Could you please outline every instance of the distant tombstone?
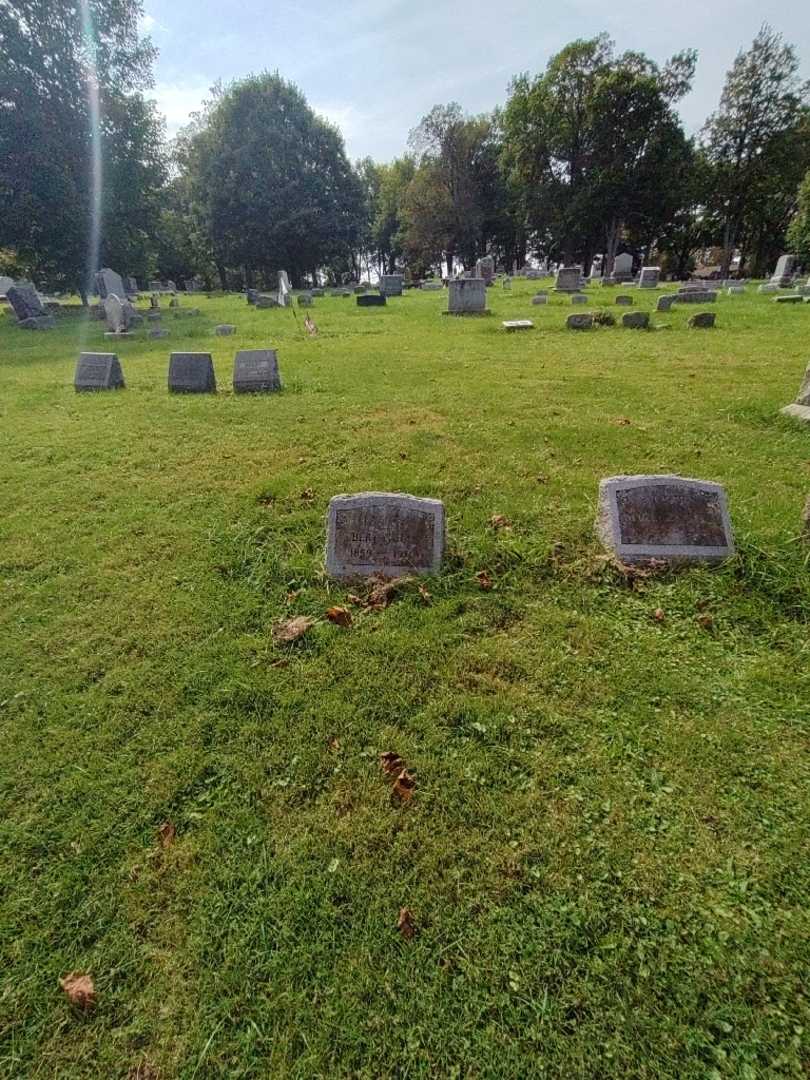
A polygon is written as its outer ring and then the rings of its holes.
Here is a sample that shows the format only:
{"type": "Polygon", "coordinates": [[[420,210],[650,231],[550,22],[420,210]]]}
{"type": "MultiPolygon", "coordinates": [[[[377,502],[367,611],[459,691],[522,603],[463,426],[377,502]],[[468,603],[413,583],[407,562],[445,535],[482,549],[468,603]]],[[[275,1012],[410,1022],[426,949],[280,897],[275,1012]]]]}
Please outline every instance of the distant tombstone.
{"type": "Polygon", "coordinates": [[[173,293],[177,291],[176,283],[171,279],[166,282],[165,288],[169,291],[173,293]]]}
{"type": "Polygon", "coordinates": [[[534,268],[530,268],[525,271],[525,276],[527,280],[536,280],[540,279],[544,276],[544,272],[542,270],[534,268]]]}
{"type": "Polygon", "coordinates": [[[136,294],[138,291],[138,287],[136,279],[132,276],[128,276],[126,280],[126,289],[128,294],[136,294]]]}
{"type": "Polygon", "coordinates": [[[519,331],[531,329],[534,327],[534,323],[530,320],[510,320],[502,322],[502,327],[509,332],[519,331]]]}
{"type": "Polygon", "coordinates": [[[660,267],[643,267],[641,270],[638,285],[639,289],[650,288],[657,288],[659,283],[660,273],[660,267]]]}
{"type": "Polygon", "coordinates": [[[588,301],[588,296],[585,294],[575,293],[571,295],[571,304],[576,305],[586,304],[588,301]]]}
{"type": "Polygon", "coordinates": [[[548,297],[546,293],[539,293],[533,296],[531,301],[533,305],[546,305],[548,302],[548,297]]]}
{"type": "Polygon", "coordinates": [[[734,545],[725,492],[722,486],[713,482],[670,475],[612,476],[600,481],[597,528],[601,541],[623,564],[644,563],[653,560],[682,563],[720,562],[734,554],[734,545]]]}
{"type": "Polygon", "coordinates": [[[745,295],[745,287],[741,285],[730,285],[727,289],[727,295],[731,296],[738,295],[745,295]]]}
{"type": "Polygon", "coordinates": [[[622,316],[622,327],[630,329],[647,329],[649,325],[649,312],[635,311],[626,313],[622,316]]]}
{"type": "Polygon", "coordinates": [[[307,292],[303,292],[297,296],[297,302],[299,307],[312,307],[313,301],[311,294],[307,292]]]}
{"type": "Polygon", "coordinates": [[[245,293],[248,306],[254,306],[258,298],[259,294],[258,290],[250,288],[248,288],[245,293]]]}
{"type": "Polygon", "coordinates": [[[354,286],[352,291],[355,295],[359,295],[364,294],[367,290],[367,286],[364,284],[359,284],[354,286]]]}
{"type": "Polygon", "coordinates": [[[689,319],[688,324],[689,328],[712,328],[715,326],[716,316],[714,312],[702,312],[696,314],[689,319]]]}
{"type": "Polygon", "coordinates": [[[358,307],[385,306],[387,301],[385,295],[379,294],[367,293],[356,297],[356,302],[358,307]]]}
{"type": "Polygon", "coordinates": [[[802,295],[797,293],[798,294],[792,294],[774,297],[773,302],[777,304],[790,304],[801,303],[803,298],[802,295]]]}
{"type": "Polygon", "coordinates": [[[629,253],[625,252],[615,256],[613,265],[612,278],[614,282],[621,283],[632,281],[633,277],[633,256],[629,253]]]}
{"type": "Polygon", "coordinates": [[[279,307],[279,305],[277,298],[265,295],[258,295],[255,302],[256,308],[260,310],[279,307]]]}
{"type": "Polygon", "coordinates": [[[211,353],[198,353],[172,352],[170,358],[168,381],[168,388],[170,392],[186,393],[216,393],[216,384],[211,353]]]}
{"type": "Polygon", "coordinates": [[[589,276],[592,281],[594,281],[601,279],[602,275],[603,256],[597,256],[592,262],[589,276]]]}
{"type": "Polygon", "coordinates": [[[127,334],[129,328],[130,312],[128,308],[116,294],[109,294],[103,303],[108,335],[122,336],[127,334]]]}
{"type": "Polygon", "coordinates": [[[486,301],[486,282],[481,278],[451,280],[448,287],[448,306],[447,315],[487,314],[486,301]]]}
{"type": "Polygon", "coordinates": [[[180,302],[178,297],[174,296],[169,300],[169,308],[175,309],[180,307],[180,302]]]}
{"type": "Polygon", "coordinates": [[[15,314],[20,322],[47,316],[47,313],[33,285],[27,284],[14,284],[7,291],[6,296],[13,309],[15,314]]]}
{"type": "Polygon", "coordinates": [[[158,326],[149,330],[148,336],[152,339],[163,339],[168,337],[170,333],[169,331],[158,326]]]}
{"type": "Polygon", "coordinates": [[[159,293],[164,291],[164,288],[162,282],[158,280],[152,280],[148,282],[148,291],[152,293],[159,293]]]}
{"type": "Polygon", "coordinates": [[[566,324],[569,330],[584,330],[591,329],[593,325],[593,315],[590,313],[577,313],[568,316],[566,324]]]}
{"type": "Polygon", "coordinates": [[[388,297],[396,297],[402,295],[404,278],[401,274],[389,274],[380,276],[379,288],[382,295],[388,297]]]}
{"type": "Polygon", "coordinates": [[[658,299],[656,309],[657,312],[668,312],[671,310],[672,306],[676,299],[674,294],[660,296],[658,299]]]}
{"type": "Polygon", "coordinates": [[[330,501],[327,519],[326,573],[333,578],[349,578],[376,575],[392,578],[413,574],[429,574],[439,572],[444,549],[445,525],[444,507],[441,501],[395,493],[364,492],[359,494],[334,496],[330,501]]]}
{"type": "Polygon", "coordinates": [[[97,290],[100,298],[104,300],[109,296],[114,295],[121,299],[126,297],[126,289],[122,277],[110,268],[104,268],[95,274],[95,278],[97,290]]]}
{"type": "Polygon", "coordinates": [[[704,303],[714,303],[717,298],[717,291],[705,288],[685,288],[679,290],[675,296],[678,304],[685,303],[703,304],[704,303]]]}
{"type": "Polygon", "coordinates": [[[794,270],[797,259],[794,255],[784,254],[779,259],[775,270],[770,280],[770,284],[774,284],[780,287],[786,287],[792,284],[794,270]]]}
{"type": "Polygon", "coordinates": [[[160,322],[162,318],[162,312],[159,310],[151,310],[146,314],[147,321],[152,322],[160,322]]]}
{"type": "Polygon", "coordinates": [[[257,393],[281,391],[281,384],[278,368],[277,354],[275,350],[245,350],[237,352],[234,362],[233,387],[235,393],[257,393]]]}
{"type": "Polygon", "coordinates": [[[438,291],[442,289],[443,285],[441,282],[429,280],[421,283],[420,289],[424,291],[438,291]]]}
{"type": "Polygon", "coordinates": [[[633,302],[633,297],[626,295],[617,295],[615,298],[615,304],[622,306],[632,306],[633,302]]]}
{"type": "Polygon", "coordinates": [[[502,288],[505,290],[511,290],[512,286],[512,281],[511,277],[504,277],[502,281],[502,288]]]}
{"type": "Polygon", "coordinates": [[[218,336],[232,336],[236,331],[236,326],[233,324],[220,324],[215,327],[215,334],[218,336]]]}
{"type": "Polygon", "coordinates": [[[808,364],[804,374],[803,380],[798,393],[793,403],[781,409],[782,414],[788,416],[801,420],[805,423],[810,424],[810,364],[808,364]]]}
{"type": "Polygon", "coordinates": [[[116,354],[108,353],[81,353],[77,363],[74,378],[74,387],[77,392],[108,390],[124,388],[125,384],[119,360],[116,354]]]}
{"type": "Polygon", "coordinates": [[[7,294],[9,288],[13,287],[14,283],[13,278],[6,276],[0,276],[0,299],[6,298],[7,294]]]}
{"type": "Polygon", "coordinates": [[[757,290],[759,294],[773,293],[778,292],[780,286],[776,284],[766,283],[759,285],[757,290]]]}
{"type": "Polygon", "coordinates": [[[560,267],[557,272],[555,282],[555,291],[562,292],[576,293],[580,290],[581,274],[579,267],[560,267]]]}
{"type": "Polygon", "coordinates": [[[495,260],[490,254],[477,260],[475,268],[475,277],[483,279],[487,285],[492,282],[495,276],[495,260]]]}
{"type": "Polygon", "coordinates": [[[323,298],[325,295],[325,289],[318,287],[311,290],[311,296],[314,298],[323,298]]]}
{"type": "Polygon", "coordinates": [[[278,294],[277,298],[280,307],[292,306],[292,291],[287,270],[280,270],[278,273],[278,294]]]}

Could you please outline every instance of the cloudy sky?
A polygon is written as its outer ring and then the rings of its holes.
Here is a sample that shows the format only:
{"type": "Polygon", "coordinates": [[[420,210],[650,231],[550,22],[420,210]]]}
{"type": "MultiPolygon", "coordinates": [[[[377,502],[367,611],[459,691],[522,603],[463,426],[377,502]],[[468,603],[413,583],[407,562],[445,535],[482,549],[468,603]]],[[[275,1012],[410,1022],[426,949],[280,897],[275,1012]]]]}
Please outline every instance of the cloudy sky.
{"type": "Polygon", "coordinates": [[[740,47],[747,47],[765,18],[799,49],[804,77],[810,78],[810,1],[785,0],[777,7],[755,0],[622,0],[613,4],[598,0],[391,0],[377,4],[350,0],[309,0],[299,4],[280,0],[147,0],[144,26],[160,50],[154,94],[172,135],[202,101],[212,83],[267,69],[276,70],[301,88],[315,110],[338,124],[352,159],[367,155],[383,162],[403,153],[409,131],[434,104],[456,100],[470,113],[487,111],[505,101],[509,81],[516,72],[542,70],[550,56],[571,40],[607,30],[620,49],[640,49],[659,62],[686,47],[700,50],[693,92],[680,104],[687,131],[696,131],[718,102],[724,75],[740,47]]]}

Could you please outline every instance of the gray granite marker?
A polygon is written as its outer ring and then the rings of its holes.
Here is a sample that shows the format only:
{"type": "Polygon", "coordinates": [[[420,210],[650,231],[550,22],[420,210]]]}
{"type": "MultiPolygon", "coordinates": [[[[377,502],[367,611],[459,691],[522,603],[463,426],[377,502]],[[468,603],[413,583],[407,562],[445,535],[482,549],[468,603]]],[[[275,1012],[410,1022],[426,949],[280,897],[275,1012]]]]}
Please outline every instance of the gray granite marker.
{"type": "Polygon", "coordinates": [[[712,328],[715,326],[716,316],[714,312],[702,312],[696,314],[689,319],[688,324],[689,328],[712,328]]]}
{"type": "Polygon", "coordinates": [[[233,324],[220,324],[215,327],[215,334],[218,336],[232,336],[236,331],[236,326],[233,324]]]}
{"type": "Polygon", "coordinates": [[[477,315],[489,313],[487,309],[486,284],[483,278],[468,278],[451,280],[448,287],[448,307],[447,314],[456,315],[465,315],[472,314],[477,315]]]}
{"type": "Polygon", "coordinates": [[[781,409],[782,414],[804,422],[810,424],[810,364],[808,364],[804,374],[803,380],[796,398],[793,403],[781,409]]]}
{"type": "Polygon", "coordinates": [[[591,329],[593,325],[593,315],[590,313],[577,313],[568,316],[566,325],[569,330],[582,330],[591,329]]]}
{"type": "Polygon", "coordinates": [[[444,552],[445,518],[443,502],[437,500],[396,493],[365,492],[360,494],[335,496],[330,500],[327,517],[326,571],[332,577],[347,578],[375,575],[391,578],[412,574],[438,573],[444,552]]]}
{"type": "Polygon", "coordinates": [[[216,393],[216,383],[211,353],[198,353],[172,352],[170,358],[168,381],[168,388],[170,392],[186,393],[216,393]]]}
{"type": "Polygon", "coordinates": [[[713,482],[670,475],[637,475],[606,478],[600,481],[597,526],[601,541],[621,562],[630,564],[655,560],[682,563],[720,562],[734,554],[734,544],[724,487],[713,482]]]}
{"type": "Polygon", "coordinates": [[[621,306],[633,306],[633,297],[626,295],[617,295],[615,298],[615,304],[621,306]]]}
{"type": "Polygon", "coordinates": [[[657,312],[668,312],[671,310],[672,306],[676,299],[674,294],[660,296],[658,299],[656,309],[657,312]]]}
{"type": "Polygon", "coordinates": [[[119,389],[124,388],[125,384],[119,360],[116,354],[108,353],[81,353],[77,362],[74,379],[74,387],[77,392],[119,389]]]}
{"type": "Polygon", "coordinates": [[[257,393],[278,391],[282,389],[278,368],[277,351],[269,350],[244,350],[237,352],[234,362],[233,379],[233,388],[235,393],[257,393]]]}
{"type": "Polygon", "coordinates": [[[387,301],[386,296],[381,294],[365,293],[356,297],[356,303],[358,307],[386,306],[387,301]]]}
{"type": "Polygon", "coordinates": [[[640,311],[636,311],[625,313],[622,317],[622,327],[630,329],[647,329],[649,325],[649,313],[640,311]]]}

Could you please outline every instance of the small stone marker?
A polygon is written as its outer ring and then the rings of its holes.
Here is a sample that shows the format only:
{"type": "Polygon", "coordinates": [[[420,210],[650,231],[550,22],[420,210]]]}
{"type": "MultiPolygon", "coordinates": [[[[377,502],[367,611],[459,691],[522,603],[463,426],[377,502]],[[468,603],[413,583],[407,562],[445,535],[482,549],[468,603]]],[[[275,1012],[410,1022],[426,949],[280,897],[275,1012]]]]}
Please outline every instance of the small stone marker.
{"type": "Polygon", "coordinates": [[[774,298],[772,302],[779,304],[792,304],[801,303],[803,298],[800,294],[790,294],[788,295],[778,296],[774,298]]]}
{"type": "Polygon", "coordinates": [[[502,288],[505,290],[512,290],[512,281],[511,277],[504,277],[502,281],[502,288]]]}
{"type": "Polygon", "coordinates": [[[616,305],[623,306],[632,306],[633,302],[633,297],[626,295],[617,295],[615,298],[616,305]]]}
{"type": "Polygon", "coordinates": [[[311,307],[313,302],[311,293],[300,293],[297,299],[298,305],[300,307],[311,307]]]}
{"type": "Polygon", "coordinates": [[[715,326],[716,316],[714,312],[702,312],[696,314],[689,319],[688,324],[689,328],[712,328],[715,326]]]}
{"type": "Polygon", "coordinates": [[[441,282],[429,280],[421,283],[420,289],[424,291],[439,291],[443,289],[443,285],[441,282]]]}
{"type": "Polygon", "coordinates": [[[713,482],[670,475],[637,475],[606,478],[600,482],[597,527],[601,541],[621,562],[630,564],[655,560],[683,563],[720,562],[734,554],[734,544],[724,488],[713,482]]]}
{"type": "Polygon", "coordinates": [[[488,255],[482,257],[477,260],[475,268],[475,277],[483,279],[488,286],[494,280],[496,271],[494,256],[488,255]]]}
{"type": "Polygon", "coordinates": [[[488,314],[486,306],[486,284],[483,278],[467,278],[450,280],[448,291],[448,309],[447,314],[456,315],[481,314],[488,314]]]}
{"type": "Polygon", "coordinates": [[[119,360],[116,354],[108,353],[82,353],[77,362],[74,379],[74,387],[77,392],[119,389],[124,388],[125,384],[119,360]]]}
{"type": "Polygon", "coordinates": [[[810,424],[810,364],[808,364],[804,374],[803,380],[798,393],[793,403],[781,409],[781,413],[810,424]]]}
{"type": "Polygon", "coordinates": [[[248,288],[245,293],[248,306],[255,306],[259,294],[258,290],[252,288],[248,288]]]}
{"type": "Polygon", "coordinates": [[[548,302],[548,297],[545,293],[541,293],[534,296],[531,301],[533,305],[546,305],[548,302]]]}
{"type": "Polygon", "coordinates": [[[640,311],[625,313],[622,317],[622,327],[630,329],[647,329],[649,325],[649,313],[640,311]]]}
{"type": "Polygon", "coordinates": [[[266,350],[245,350],[237,352],[234,362],[233,379],[233,388],[235,393],[257,393],[278,391],[282,389],[278,368],[277,351],[268,349],[266,350]]]}
{"type": "Polygon", "coordinates": [[[582,330],[591,329],[593,325],[593,316],[589,313],[577,313],[568,316],[566,325],[569,330],[582,330]]]}
{"type": "Polygon", "coordinates": [[[588,301],[588,295],[576,293],[571,295],[571,301],[572,305],[577,305],[586,304],[588,301]]]}
{"type": "Polygon", "coordinates": [[[325,289],[318,287],[314,288],[310,291],[310,295],[314,298],[321,298],[325,297],[325,289]]]}
{"type": "Polygon", "coordinates": [[[233,324],[220,324],[215,327],[215,334],[218,336],[230,336],[236,332],[236,326],[233,324]]]}
{"type": "Polygon", "coordinates": [[[168,388],[170,392],[188,393],[216,393],[216,383],[211,353],[196,353],[172,352],[170,358],[168,381],[168,388]]]}
{"type": "Polygon", "coordinates": [[[738,295],[745,295],[745,287],[741,285],[732,285],[727,288],[727,295],[731,296],[738,295]]]}
{"type": "Polygon", "coordinates": [[[358,307],[382,306],[386,306],[387,301],[385,295],[379,294],[368,293],[356,296],[356,303],[358,307]]]}
{"type": "Polygon", "coordinates": [[[364,492],[359,494],[334,496],[330,501],[327,517],[326,570],[328,575],[338,578],[350,578],[375,574],[390,578],[413,574],[437,573],[440,568],[444,547],[445,518],[443,502],[436,500],[395,493],[364,492]]]}
{"type": "Polygon", "coordinates": [[[771,293],[775,293],[779,291],[780,286],[778,284],[774,284],[770,283],[765,283],[758,286],[758,293],[762,294],[771,293]]]}
{"type": "Polygon", "coordinates": [[[660,273],[660,267],[643,267],[640,273],[638,286],[640,289],[649,288],[658,288],[660,273]]]}
{"type": "Polygon", "coordinates": [[[255,302],[255,307],[258,309],[264,309],[275,308],[280,306],[276,298],[274,297],[263,295],[257,295],[255,302]]]}
{"type": "Polygon", "coordinates": [[[535,326],[531,320],[511,320],[502,322],[503,328],[509,332],[532,329],[535,326]]]}
{"type": "Polygon", "coordinates": [[[697,304],[712,303],[716,302],[717,296],[717,292],[713,290],[701,288],[682,288],[675,295],[676,303],[692,303],[697,304]]]}

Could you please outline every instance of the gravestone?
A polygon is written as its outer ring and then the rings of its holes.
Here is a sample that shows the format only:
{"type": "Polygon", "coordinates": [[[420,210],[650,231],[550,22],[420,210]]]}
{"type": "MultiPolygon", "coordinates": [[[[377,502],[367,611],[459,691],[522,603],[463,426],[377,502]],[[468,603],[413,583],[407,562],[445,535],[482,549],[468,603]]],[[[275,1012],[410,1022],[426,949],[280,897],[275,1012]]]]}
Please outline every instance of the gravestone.
{"type": "Polygon", "coordinates": [[[379,288],[382,295],[386,297],[397,297],[402,295],[404,278],[401,274],[388,274],[380,276],[379,288]]]}
{"type": "Polygon", "coordinates": [[[519,331],[531,329],[535,326],[531,320],[507,320],[502,323],[502,327],[509,332],[519,331]]]}
{"type": "Polygon", "coordinates": [[[292,305],[292,291],[288,275],[285,269],[278,272],[278,292],[277,297],[279,306],[286,307],[292,305]]]}
{"type": "Polygon", "coordinates": [[[633,303],[633,297],[626,295],[617,295],[615,298],[615,304],[622,306],[631,306],[633,303]]]}
{"type": "Polygon", "coordinates": [[[0,299],[3,299],[7,297],[7,293],[9,288],[13,287],[14,283],[13,278],[6,276],[0,276],[0,299]]]}
{"type": "Polygon", "coordinates": [[[385,306],[387,302],[385,295],[368,293],[356,296],[356,303],[358,307],[385,306]]]}
{"type": "Polygon", "coordinates": [[[788,287],[792,282],[795,265],[797,261],[795,255],[783,254],[779,259],[775,270],[770,280],[770,284],[773,284],[779,287],[788,287]]]}
{"type": "Polygon", "coordinates": [[[321,298],[325,297],[325,289],[318,287],[311,289],[311,296],[314,298],[321,298]]]}
{"type": "Polygon", "coordinates": [[[781,409],[781,413],[810,424],[810,364],[808,364],[804,374],[803,380],[798,393],[793,403],[781,409]]]}
{"type": "Polygon", "coordinates": [[[555,280],[555,291],[562,292],[576,293],[580,290],[581,272],[579,267],[561,267],[557,272],[555,280]]]}
{"type": "Polygon", "coordinates": [[[546,293],[539,293],[532,297],[532,301],[531,301],[533,305],[544,305],[548,303],[548,297],[546,293]]]}
{"type": "Polygon", "coordinates": [[[104,300],[109,296],[115,295],[121,300],[126,298],[127,292],[122,277],[110,268],[104,268],[95,274],[95,278],[96,286],[100,299],[104,300]]]}
{"type": "Polygon", "coordinates": [[[544,275],[543,271],[539,269],[534,268],[530,268],[526,270],[525,276],[527,280],[536,280],[541,279],[544,275]]]}
{"type": "Polygon", "coordinates": [[[164,291],[164,288],[162,282],[158,280],[150,280],[148,283],[148,291],[151,293],[159,293],[164,291]]]}
{"type": "Polygon", "coordinates": [[[738,295],[745,295],[745,287],[741,285],[730,285],[727,289],[727,295],[731,296],[738,295]]]}
{"type": "Polygon", "coordinates": [[[218,336],[232,336],[236,331],[236,326],[233,324],[220,324],[215,327],[215,334],[218,336]]]}
{"type": "Polygon", "coordinates": [[[440,282],[434,281],[426,281],[421,283],[420,289],[424,291],[438,291],[442,289],[444,285],[440,282]]]}
{"type": "Polygon", "coordinates": [[[615,256],[612,274],[612,280],[617,283],[624,283],[633,280],[633,256],[629,253],[625,252],[615,256]]]}
{"type": "Polygon", "coordinates": [[[174,296],[169,300],[169,308],[176,309],[180,307],[180,302],[178,297],[174,296]]]}
{"type": "Polygon", "coordinates": [[[584,294],[575,293],[571,295],[571,304],[576,305],[586,304],[588,301],[588,296],[584,294]]]}
{"type": "Polygon", "coordinates": [[[649,325],[649,313],[640,311],[625,313],[622,318],[622,327],[632,329],[647,329],[649,325]]]}
{"type": "Polygon", "coordinates": [[[327,518],[326,573],[334,578],[349,578],[376,575],[392,578],[413,574],[438,573],[444,551],[445,527],[444,507],[441,501],[394,493],[365,492],[360,494],[335,496],[330,500],[327,518]]]}
{"type": "Polygon", "coordinates": [[[360,284],[353,287],[353,294],[358,295],[365,293],[367,290],[367,286],[364,284],[360,284]]]}
{"type": "Polygon", "coordinates": [[[638,285],[639,289],[650,288],[657,288],[660,276],[660,267],[643,267],[641,270],[638,285]]]}
{"type": "Polygon", "coordinates": [[[155,339],[163,339],[168,337],[170,333],[169,330],[160,327],[156,327],[149,330],[148,338],[155,339]]]}
{"type": "Polygon", "coordinates": [[[689,319],[688,324],[689,328],[712,328],[715,326],[716,316],[714,312],[702,312],[696,314],[689,319]]]}
{"type": "Polygon", "coordinates": [[[483,279],[488,286],[495,279],[495,261],[491,254],[478,259],[475,266],[475,277],[483,279]]]}
{"type": "Polygon", "coordinates": [[[592,262],[589,275],[592,282],[596,283],[597,281],[601,280],[602,276],[603,256],[600,255],[595,257],[592,262]]]}
{"type": "Polygon", "coordinates": [[[672,306],[676,299],[675,295],[671,294],[669,295],[664,295],[659,297],[657,302],[656,309],[657,312],[668,312],[671,310],[672,306]]]}
{"type": "Polygon", "coordinates": [[[260,310],[264,309],[275,308],[280,306],[276,298],[265,295],[258,295],[255,301],[255,307],[260,310]]]}
{"type": "Polygon", "coordinates": [[[216,393],[216,383],[211,353],[197,353],[171,352],[168,379],[168,388],[170,392],[187,393],[216,393]]]}
{"type": "Polygon", "coordinates": [[[33,285],[27,284],[13,284],[7,291],[6,296],[19,322],[22,322],[43,317],[47,317],[47,313],[33,285]]]}
{"type": "Polygon", "coordinates": [[[132,276],[128,276],[125,283],[126,289],[128,294],[137,294],[139,290],[136,279],[132,276]]]}
{"type": "Polygon", "coordinates": [[[566,324],[569,330],[584,330],[591,329],[593,325],[593,315],[590,313],[577,313],[568,316],[566,324]]]}
{"type": "Polygon", "coordinates": [[[448,306],[447,315],[489,314],[486,307],[486,284],[483,278],[471,278],[469,279],[458,279],[450,281],[448,289],[448,306]]]}
{"type": "Polygon", "coordinates": [[[311,294],[307,293],[301,293],[297,298],[299,307],[311,307],[313,302],[311,294]]]}
{"type": "Polygon", "coordinates": [[[675,294],[675,298],[678,304],[687,303],[702,304],[716,302],[717,296],[716,291],[700,287],[694,287],[692,288],[682,288],[675,294]]]}
{"type": "Polygon", "coordinates": [[[74,387],[77,392],[108,390],[124,388],[125,384],[119,360],[116,354],[108,353],[81,353],[77,363],[74,378],[74,387]]]}
{"type": "Polygon", "coordinates": [[[162,318],[162,312],[159,310],[152,310],[147,313],[146,316],[147,321],[152,322],[160,322],[162,318]]]}
{"type": "Polygon", "coordinates": [[[127,335],[129,327],[130,313],[129,309],[116,294],[109,294],[103,303],[107,328],[106,336],[123,336],[127,335]]]}
{"type": "Polygon", "coordinates": [[[775,284],[765,283],[758,286],[758,293],[763,294],[770,293],[774,293],[779,291],[779,285],[775,284]]]}
{"type": "Polygon", "coordinates": [[[280,391],[282,387],[278,370],[277,351],[269,350],[245,350],[237,352],[234,362],[233,379],[233,388],[235,393],[256,393],[280,391]]]}
{"type": "Polygon", "coordinates": [[[778,296],[773,299],[773,302],[779,304],[788,304],[801,303],[803,298],[800,294],[790,294],[788,295],[778,296]]]}
{"type": "Polygon", "coordinates": [[[635,475],[606,478],[600,482],[597,527],[601,541],[621,562],[630,564],[655,560],[680,563],[720,562],[734,554],[734,545],[725,492],[722,486],[713,482],[670,475],[635,475]]]}
{"type": "Polygon", "coordinates": [[[248,288],[245,293],[248,306],[254,306],[259,296],[258,290],[252,288],[248,288]]]}

